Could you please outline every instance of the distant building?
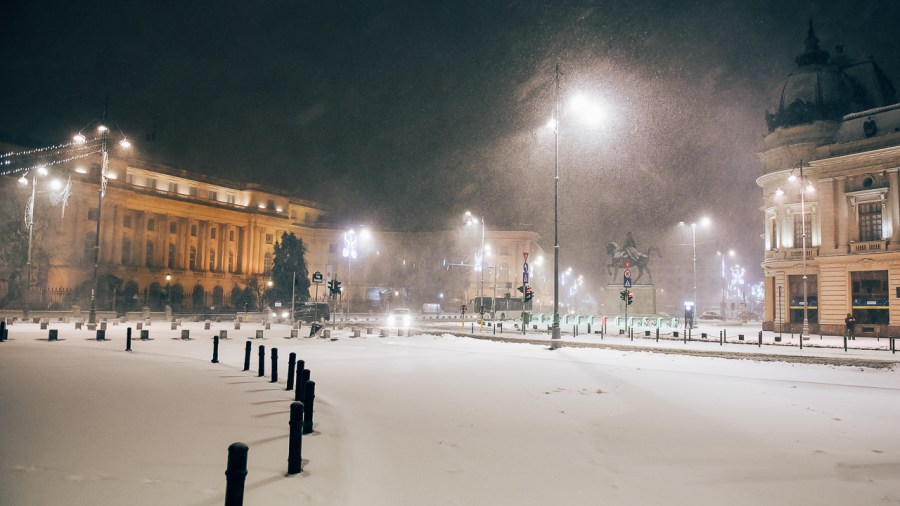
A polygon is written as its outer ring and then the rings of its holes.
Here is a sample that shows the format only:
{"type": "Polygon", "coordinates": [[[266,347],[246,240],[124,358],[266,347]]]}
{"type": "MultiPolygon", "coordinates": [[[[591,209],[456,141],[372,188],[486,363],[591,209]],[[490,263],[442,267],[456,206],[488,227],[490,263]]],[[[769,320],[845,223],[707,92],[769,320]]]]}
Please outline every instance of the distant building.
{"type": "MultiPolygon", "coordinates": [[[[100,155],[85,158],[77,171],[73,162],[51,168],[55,175],[72,180],[63,218],[60,205],[50,206],[47,182],[38,177],[30,288],[15,298],[16,285],[24,285],[23,261],[15,251],[0,260],[0,300],[6,308],[21,308],[26,295],[32,309],[49,308],[67,309],[76,304],[86,311],[92,284],[98,217],[100,223],[97,310],[124,312],[149,307],[156,312],[168,303],[179,312],[244,311],[248,288],[258,296],[264,289],[272,266],[274,245],[286,231],[302,239],[307,248],[306,259],[309,272],[321,271],[326,281],[334,277],[342,281],[345,308],[349,302],[353,311],[381,311],[389,302],[418,309],[422,303],[443,304],[443,311],[457,312],[460,304],[475,298],[482,277],[470,267],[450,268],[449,263],[471,263],[474,248],[452,231],[417,233],[372,230],[372,241],[359,244],[357,258],[344,257],[344,229],[334,225],[325,206],[292,196],[276,188],[209,177],[167,166],[124,158],[110,157],[107,189],[99,208],[100,155]]],[[[516,279],[523,250],[542,256],[537,234],[529,231],[499,231],[487,229],[486,238],[497,253],[486,262],[484,295],[509,293],[516,279]]],[[[3,210],[8,220],[21,220],[33,175],[28,172],[26,189],[19,188],[15,180],[26,172],[17,171],[2,180],[3,210]]],[[[23,148],[0,144],[0,153],[14,152],[23,148]]],[[[319,300],[324,299],[328,290],[323,282],[318,291],[319,300]]],[[[538,293],[552,293],[552,284],[538,293]]],[[[315,284],[309,294],[316,296],[315,284]]]]}
{"type": "Polygon", "coordinates": [[[797,69],[780,85],[774,107],[765,114],[769,131],[760,151],[764,174],[756,181],[763,191],[765,220],[764,241],[765,310],[764,329],[800,332],[805,304],[812,333],[842,334],[847,313],[853,313],[862,332],[880,335],[900,332],[900,139],[900,109],[894,87],[872,59],[851,59],[839,45],[834,55],[820,48],[811,23],[802,54],[796,57],[797,69]],[[806,278],[806,298],[804,302],[804,274],[806,278]]]}

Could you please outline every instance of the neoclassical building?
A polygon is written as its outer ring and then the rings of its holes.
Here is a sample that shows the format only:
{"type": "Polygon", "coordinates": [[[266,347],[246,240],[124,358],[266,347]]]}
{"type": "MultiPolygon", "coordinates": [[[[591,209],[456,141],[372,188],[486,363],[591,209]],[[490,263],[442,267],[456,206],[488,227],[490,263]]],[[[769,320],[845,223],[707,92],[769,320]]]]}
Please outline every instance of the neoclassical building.
{"type": "Polygon", "coordinates": [[[810,23],[804,52],[796,57],[797,69],[780,85],[774,107],[765,114],[769,131],[759,152],[764,174],[756,180],[763,192],[765,220],[764,243],[765,308],[764,329],[800,332],[805,308],[812,333],[842,334],[846,315],[852,312],[858,323],[857,331],[878,336],[900,331],[900,134],[900,109],[894,87],[872,59],[851,59],[839,45],[833,55],[822,49],[810,23]]]}
{"type": "MultiPolygon", "coordinates": [[[[386,296],[395,305],[442,304],[444,311],[452,311],[477,296],[483,277],[472,266],[481,241],[460,230],[413,233],[385,230],[358,231],[354,240],[355,257],[345,256],[347,227],[338,227],[331,219],[327,208],[272,187],[220,179],[123,156],[110,156],[106,190],[100,204],[100,156],[96,154],[76,161],[51,167],[48,175],[71,181],[63,214],[59,194],[50,190],[49,181],[35,175],[36,169],[18,170],[12,163],[2,186],[7,219],[17,220],[34,185],[36,200],[34,218],[30,289],[26,291],[31,308],[64,307],[79,303],[85,310],[93,279],[94,252],[99,243],[97,306],[99,310],[132,310],[149,305],[154,311],[169,303],[177,311],[243,310],[248,286],[255,295],[263,293],[272,266],[274,245],[284,233],[293,233],[307,245],[306,261],[310,273],[320,271],[326,281],[339,278],[344,294],[343,303],[355,311],[378,311],[384,308],[386,296]],[[56,206],[49,202],[56,195],[56,206]]],[[[529,231],[500,231],[488,229],[485,235],[494,255],[486,260],[487,274],[481,294],[503,297],[518,282],[517,271],[524,251],[543,256],[537,233],[529,231]]],[[[15,265],[0,265],[0,295],[8,307],[16,307],[16,300],[10,300],[10,284],[21,285],[23,260],[15,265]]],[[[542,275],[543,286],[535,285],[537,295],[546,299],[553,288],[542,275]]],[[[30,152],[20,147],[0,143],[0,153],[30,152]]],[[[324,300],[327,290],[324,283],[309,294],[324,300]]]]}

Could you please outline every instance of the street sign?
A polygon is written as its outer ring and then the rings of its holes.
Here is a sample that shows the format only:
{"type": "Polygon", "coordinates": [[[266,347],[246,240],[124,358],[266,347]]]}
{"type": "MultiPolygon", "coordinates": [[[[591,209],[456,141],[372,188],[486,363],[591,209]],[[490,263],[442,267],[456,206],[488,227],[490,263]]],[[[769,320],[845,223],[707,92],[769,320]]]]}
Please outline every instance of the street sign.
{"type": "Polygon", "coordinates": [[[626,277],[625,279],[624,277],[623,286],[625,288],[631,288],[632,286],[632,281],[630,277],[626,277]]]}
{"type": "Polygon", "coordinates": [[[523,256],[526,263],[527,262],[529,254],[528,252],[523,252],[523,256]]]}
{"type": "Polygon", "coordinates": [[[313,273],[312,280],[315,283],[321,283],[323,280],[323,276],[321,272],[317,271],[313,273]]]}
{"type": "Polygon", "coordinates": [[[631,274],[630,270],[626,269],[624,272],[624,277],[627,278],[631,278],[631,274]]]}
{"type": "Polygon", "coordinates": [[[523,273],[523,283],[527,284],[528,282],[529,284],[529,274],[527,270],[523,273]]]}

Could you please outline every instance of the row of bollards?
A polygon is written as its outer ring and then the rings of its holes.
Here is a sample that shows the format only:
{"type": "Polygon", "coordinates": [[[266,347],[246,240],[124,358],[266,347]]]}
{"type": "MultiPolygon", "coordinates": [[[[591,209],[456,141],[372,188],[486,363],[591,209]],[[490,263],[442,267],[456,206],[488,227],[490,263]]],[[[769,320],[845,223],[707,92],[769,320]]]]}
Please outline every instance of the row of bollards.
{"type": "MultiPolygon", "coordinates": [[[[296,353],[291,352],[288,357],[287,382],[286,390],[294,390],[294,399],[291,404],[290,409],[288,448],[288,475],[302,473],[302,436],[313,432],[313,408],[315,396],[315,382],[310,379],[310,371],[305,368],[305,361],[296,359],[296,353]]],[[[247,471],[249,446],[237,441],[228,447],[228,465],[225,473],[227,482],[225,506],[242,506],[247,471]]],[[[271,348],[271,382],[278,382],[278,348],[271,348]]],[[[265,346],[261,344],[258,348],[259,361],[258,376],[265,376],[265,346]]],[[[250,369],[250,358],[252,343],[248,340],[245,345],[244,360],[244,372],[250,369]]],[[[213,363],[218,363],[218,346],[219,336],[214,336],[213,345],[213,363]]]]}

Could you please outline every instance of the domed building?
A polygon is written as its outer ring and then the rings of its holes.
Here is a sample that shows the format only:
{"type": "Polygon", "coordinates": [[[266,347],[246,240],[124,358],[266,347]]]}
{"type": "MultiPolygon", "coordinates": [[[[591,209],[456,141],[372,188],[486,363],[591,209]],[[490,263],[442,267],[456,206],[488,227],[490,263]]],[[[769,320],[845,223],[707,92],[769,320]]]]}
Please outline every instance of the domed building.
{"type": "Polygon", "coordinates": [[[763,191],[765,221],[764,242],[765,310],[763,326],[765,330],[841,334],[847,313],[856,316],[858,334],[885,335],[900,331],[900,145],[900,109],[893,84],[872,59],[854,59],[837,46],[834,56],[821,48],[810,21],[804,52],[795,58],[797,69],[778,87],[771,109],[765,112],[768,131],[759,152],[764,174],[756,180],[763,191]]]}

